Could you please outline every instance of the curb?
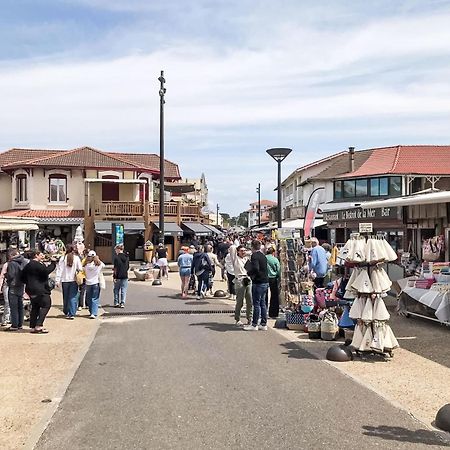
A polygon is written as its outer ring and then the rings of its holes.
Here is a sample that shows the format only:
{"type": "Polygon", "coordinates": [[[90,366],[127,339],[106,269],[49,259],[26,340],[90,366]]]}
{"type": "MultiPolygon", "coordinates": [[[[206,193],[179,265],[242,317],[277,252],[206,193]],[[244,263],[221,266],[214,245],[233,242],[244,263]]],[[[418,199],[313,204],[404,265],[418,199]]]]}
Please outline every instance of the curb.
{"type": "Polygon", "coordinates": [[[57,410],[70,384],[83,360],[91,345],[95,337],[100,326],[100,320],[96,320],[96,324],[89,337],[81,347],[77,353],[74,363],[68,372],[64,380],[59,387],[52,401],[40,420],[32,428],[28,438],[22,448],[26,450],[33,450],[44,432],[47,428],[53,416],[57,410]]]}

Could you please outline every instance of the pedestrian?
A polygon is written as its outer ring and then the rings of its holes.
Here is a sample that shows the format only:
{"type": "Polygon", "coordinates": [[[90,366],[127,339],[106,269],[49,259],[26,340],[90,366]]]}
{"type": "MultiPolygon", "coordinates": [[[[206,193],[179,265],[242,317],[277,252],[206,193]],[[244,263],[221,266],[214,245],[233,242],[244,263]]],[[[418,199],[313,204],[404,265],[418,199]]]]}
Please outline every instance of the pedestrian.
{"type": "Polygon", "coordinates": [[[24,294],[24,283],[22,280],[22,272],[23,270],[29,262],[29,260],[19,253],[18,249],[11,249],[9,252],[9,260],[6,271],[6,275],[5,275],[8,286],[8,297],[10,312],[11,325],[6,331],[17,331],[23,328],[24,312],[23,298],[24,294]]]}
{"type": "Polygon", "coordinates": [[[281,268],[280,261],[274,256],[275,248],[271,245],[269,245],[266,251],[266,255],[268,271],[268,275],[270,295],[270,304],[268,313],[270,318],[277,318],[279,313],[279,288],[280,284],[281,268]]]}
{"type": "Polygon", "coordinates": [[[231,244],[230,240],[227,237],[224,242],[222,238],[219,238],[219,241],[217,247],[217,255],[218,259],[222,266],[221,267],[221,275],[222,281],[227,281],[225,266],[225,259],[228,253],[229,248],[231,244]]]}
{"type": "Polygon", "coordinates": [[[86,276],[86,302],[88,306],[90,314],[90,319],[94,319],[98,316],[98,311],[100,295],[100,275],[105,265],[99,258],[94,250],[90,250],[85,261],[84,269],[86,276]]]}
{"type": "Polygon", "coordinates": [[[314,283],[316,287],[320,288],[324,288],[324,279],[327,273],[328,268],[328,264],[326,252],[323,247],[319,245],[319,241],[316,237],[311,238],[311,243],[312,249],[310,253],[310,258],[309,269],[315,274],[314,283]]]}
{"type": "Polygon", "coordinates": [[[49,331],[43,327],[44,322],[49,310],[51,306],[51,286],[49,280],[49,275],[56,269],[56,264],[53,259],[48,266],[44,263],[45,257],[44,253],[37,251],[32,251],[30,254],[30,261],[25,267],[22,272],[22,277],[23,281],[26,285],[26,293],[29,295],[31,303],[30,324],[31,333],[40,334],[45,334],[49,331]]]}
{"type": "Polygon", "coordinates": [[[0,288],[3,295],[4,302],[4,306],[1,323],[1,326],[4,327],[10,324],[10,312],[8,296],[8,284],[6,278],[6,273],[8,265],[7,260],[3,265],[0,274],[0,288]]]}
{"type": "Polygon", "coordinates": [[[78,307],[78,298],[79,294],[78,285],[76,279],[77,273],[83,270],[80,258],[75,252],[73,245],[67,245],[66,254],[62,257],[60,259],[57,265],[56,276],[56,286],[58,287],[62,284],[63,308],[63,312],[67,319],[73,320],[75,318],[78,307]]]}
{"type": "Polygon", "coordinates": [[[113,283],[114,307],[119,308],[117,307],[124,308],[125,306],[127,292],[128,282],[129,259],[128,255],[124,253],[124,248],[123,244],[119,244],[115,246],[115,253],[113,261],[113,283]]]}
{"type": "Polygon", "coordinates": [[[209,294],[213,297],[213,285],[214,279],[216,272],[216,267],[223,268],[223,266],[219,261],[217,255],[213,253],[213,249],[212,245],[208,244],[207,244],[205,249],[210,261],[211,261],[212,270],[211,271],[209,280],[208,285],[209,294]]]}
{"type": "Polygon", "coordinates": [[[229,295],[231,300],[234,300],[236,296],[235,286],[234,281],[235,277],[233,264],[229,250],[228,251],[224,261],[224,265],[227,278],[228,290],[229,295]]]}
{"type": "Polygon", "coordinates": [[[160,243],[157,249],[156,248],[156,253],[157,257],[156,264],[160,269],[160,278],[167,277],[165,278],[169,279],[168,272],[167,247],[166,249],[164,246],[164,244],[160,243]]]}
{"type": "Polygon", "coordinates": [[[242,326],[243,324],[240,318],[243,305],[245,298],[246,306],[246,311],[247,325],[251,324],[252,316],[252,291],[251,280],[247,273],[245,266],[249,259],[246,248],[242,245],[236,246],[233,244],[229,249],[231,260],[233,264],[235,278],[234,280],[236,296],[235,315],[235,324],[238,326],[242,326]]]}
{"type": "Polygon", "coordinates": [[[179,269],[179,273],[181,281],[181,295],[183,299],[187,297],[188,288],[191,275],[191,270],[192,266],[193,256],[189,251],[189,247],[184,247],[184,252],[178,256],[177,262],[179,269]]]}
{"type": "Polygon", "coordinates": [[[192,272],[196,275],[198,284],[197,289],[197,294],[196,299],[199,300],[205,297],[208,287],[210,274],[212,271],[212,265],[207,253],[204,252],[203,246],[199,246],[198,250],[193,256],[192,264],[191,268],[192,272]]]}
{"type": "Polygon", "coordinates": [[[252,281],[253,320],[251,324],[244,327],[245,331],[267,330],[267,317],[266,298],[268,287],[269,287],[267,257],[261,252],[261,241],[255,239],[251,242],[252,254],[250,261],[246,265],[248,274],[252,281]],[[258,325],[259,318],[261,323],[258,325]]]}

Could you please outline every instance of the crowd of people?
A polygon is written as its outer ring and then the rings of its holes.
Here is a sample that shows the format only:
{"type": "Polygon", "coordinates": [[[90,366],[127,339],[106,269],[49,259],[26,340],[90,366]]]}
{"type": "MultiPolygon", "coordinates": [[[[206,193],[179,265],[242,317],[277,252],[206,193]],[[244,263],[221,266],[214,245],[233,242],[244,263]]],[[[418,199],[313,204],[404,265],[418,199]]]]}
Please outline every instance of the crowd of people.
{"type": "MultiPolygon", "coordinates": [[[[61,287],[63,302],[62,309],[65,319],[74,320],[78,312],[84,308],[89,310],[89,318],[96,319],[98,315],[101,289],[105,289],[105,281],[103,275],[104,264],[94,250],[86,249],[81,241],[62,247],[52,246],[49,239],[50,248],[43,246],[43,251],[39,246],[37,250],[20,252],[18,248],[11,248],[8,252],[8,260],[3,265],[0,274],[0,284],[4,299],[4,310],[2,316],[1,325],[6,331],[15,332],[22,330],[24,325],[24,301],[30,304],[29,325],[31,333],[45,334],[49,332],[44,326],[45,319],[51,306],[51,295],[54,287],[61,287]],[[54,278],[49,275],[56,270],[54,278]]],[[[128,282],[129,258],[124,252],[124,245],[116,245],[115,250],[115,255],[113,263],[113,283],[114,307],[121,308],[125,307],[128,282]]]]}

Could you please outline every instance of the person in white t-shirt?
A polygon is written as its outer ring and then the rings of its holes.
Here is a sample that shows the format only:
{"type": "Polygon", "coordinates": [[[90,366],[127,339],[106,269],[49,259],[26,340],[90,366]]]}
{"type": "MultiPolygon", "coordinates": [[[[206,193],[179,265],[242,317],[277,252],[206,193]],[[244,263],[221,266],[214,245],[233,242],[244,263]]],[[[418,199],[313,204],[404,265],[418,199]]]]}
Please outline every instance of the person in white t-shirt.
{"type": "Polygon", "coordinates": [[[84,269],[86,276],[86,300],[89,310],[91,319],[96,319],[98,312],[100,293],[100,276],[105,265],[99,258],[94,250],[90,250],[85,261],[84,269]]]}

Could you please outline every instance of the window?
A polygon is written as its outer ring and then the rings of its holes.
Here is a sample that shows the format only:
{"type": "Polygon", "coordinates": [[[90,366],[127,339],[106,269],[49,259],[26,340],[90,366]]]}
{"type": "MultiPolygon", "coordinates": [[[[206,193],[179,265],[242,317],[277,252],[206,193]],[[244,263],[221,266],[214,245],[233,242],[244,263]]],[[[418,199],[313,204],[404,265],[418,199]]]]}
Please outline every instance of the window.
{"type": "Polygon", "coordinates": [[[27,176],[25,175],[18,175],[16,178],[16,201],[19,202],[26,202],[28,201],[27,194],[27,176]]]}
{"type": "Polygon", "coordinates": [[[67,202],[67,179],[65,175],[53,174],[55,175],[50,175],[49,180],[49,202],[67,202]]]}
{"type": "Polygon", "coordinates": [[[389,183],[390,195],[393,196],[400,196],[402,193],[402,181],[401,177],[392,177],[389,179],[389,183]]]}
{"type": "Polygon", "coordinates": [[[382,196],[386,196],[389,194],[388,189],[388,178],[380,178],[379,181],[379,195],[382,196]]]}
{"type": "Polygon", "coordinates": [[[367,190],[368,192],[367,185],[367,179],[360,179],[356,180],[356,188],[355,193],[356,191],[356,197],[363,197],[367,196],[367,190]]]}
{"type": "Polygon", "coordinates": [[[370,180],[370,195],[373,196],[379,196],[379,179],[377,178],[375,178],[370,180]]]}
{"type": "Polygon", "coordinates": [[[355,196],[355,180],[344,180],[343,185],[343,190],[344,198],[356,197],[355,196]]]}
{"type": "Polygon", "coordinates": [[[335,181],[334,184],[334,198],[337,199],[341,199],[342,197],[342,181],[335,181]]]}

